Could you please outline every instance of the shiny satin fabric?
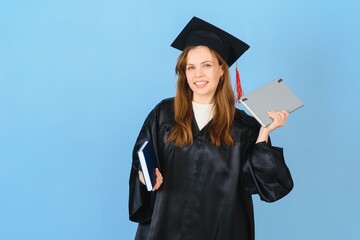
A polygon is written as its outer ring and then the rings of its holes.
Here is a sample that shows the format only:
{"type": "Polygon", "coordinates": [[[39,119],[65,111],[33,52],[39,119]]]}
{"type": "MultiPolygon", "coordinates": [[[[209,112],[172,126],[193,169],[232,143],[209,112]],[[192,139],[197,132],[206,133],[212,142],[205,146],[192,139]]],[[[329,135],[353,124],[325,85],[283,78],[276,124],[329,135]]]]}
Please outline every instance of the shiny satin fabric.
{"type": "Polygon", "coordinates": [[[218,147],[211,144],[208,133],[208,124],[200,131],[194,121],[193,126],[194,139],[193,144],[182,148],[174,146],[172,142],[167,142],[166,138],[174,125],[173,99],[166,99],[156,106],[146,119],[134,147],[132,168],[130,174],[129,219],[139,223],[135,239],[142,240],[224,240],[231,239],[250,240],[254,239],[254,227],[252,194],[258,194],[263,201],[272,202],[282,198],[292,190],[293,183],[290,173],[285,163],[282,150],[265,142],[255,144],[260,126],[254,119],[242,111],[236,109],[232,133],[235,143],[231,147],[223,145],[218,147]],[[139,162],[136,152],[144,141],[151,139],[154,143],[164,181],[159,190],[155,192],[147,192],[145,186],[138,180],[138,172],[139,162]]]}

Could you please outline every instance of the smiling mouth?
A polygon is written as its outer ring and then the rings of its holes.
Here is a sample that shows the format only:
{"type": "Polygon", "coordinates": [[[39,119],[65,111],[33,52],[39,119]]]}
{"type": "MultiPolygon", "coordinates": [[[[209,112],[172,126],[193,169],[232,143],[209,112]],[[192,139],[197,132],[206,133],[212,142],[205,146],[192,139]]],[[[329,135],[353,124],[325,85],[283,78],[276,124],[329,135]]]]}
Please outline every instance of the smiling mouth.
{"type": "Polygon", "coordinates": [[[205,81],[200,81],[193,83],[197,86],[202,86],[207,84],[209,82],[205,81]]]}

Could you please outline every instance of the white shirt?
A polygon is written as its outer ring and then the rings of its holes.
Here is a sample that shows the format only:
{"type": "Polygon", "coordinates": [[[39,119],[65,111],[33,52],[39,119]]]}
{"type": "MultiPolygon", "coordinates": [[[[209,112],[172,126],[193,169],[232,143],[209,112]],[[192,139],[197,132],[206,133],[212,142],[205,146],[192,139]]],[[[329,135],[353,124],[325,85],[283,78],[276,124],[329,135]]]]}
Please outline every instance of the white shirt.
{"type": "Polygon", "coordinates": [[[213,118],[213,114],[214,104],[207,104],[197,103],[193,101],[192,104],[193,109],[194,113],[195,119],[200,130],[204,127],[205,127],[208,122],[213,118]]]}

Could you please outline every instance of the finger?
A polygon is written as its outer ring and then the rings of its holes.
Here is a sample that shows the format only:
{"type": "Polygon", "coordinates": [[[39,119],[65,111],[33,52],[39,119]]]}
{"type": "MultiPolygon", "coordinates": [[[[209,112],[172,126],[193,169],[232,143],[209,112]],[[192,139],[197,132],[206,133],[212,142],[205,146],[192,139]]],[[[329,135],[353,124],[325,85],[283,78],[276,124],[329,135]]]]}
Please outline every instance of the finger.
{"type": "Polygon", "coordinates": [[[281,111],[282,117],[283,120],[286,121],[289,115],[289,112],[287,111],[281,111]]]}
{"type": "Polygon", "coordinates": [[[279,126],[283,126],[285,123],[285,114],[280,112],[278,113],[277,114],[278,118],[278,122],[279,126]]]}
{"type": "Polygon", "coordinates": [[[163,178],[161,177],[157,177],[156,180],[157,183],[162,184],[163,180],[163,178]]]}
{"type": "Polygon", "coordinates": [[[153,191],[155,191],[159,189],[163,182],[163,178],[158,168],[155,169],[156,177],[156,182],[154,186],[153,191]]]}
{"type": "Polygon", "coordinates": [[[288,115],[289,115],[287,111],[280,111],[282,112],[278,112],[279,116],[279,122],[280,126],[284,126],[286,122],[288,115]]]}
{"type": "Polygon", "coordinates": [[[142,171],[138,170],[140,171],[138,171],[139,179],[141,182],[141,183],[145,185],[144,175],[143,175],[142,171]]]}
{"type": "Polygon", "coordinates": [[[281,121],[281,117],[279,113],[274,111],[269,111],[268,114],[269,117],[272,118],[275,123],[279,122],[280,119],[281,121]]]}
{"type": "Polygon", "coordinates": [[[285,113],[285,122],[287,120],[289,116],[289,112],[285,111],[284,115],[285,113]]]}
{"type": "Polygon", "coordinates": [[[278,111],[280,112],[276,112],[278,115],[279,113],[279,115],[282,119],[286,119],[289,115],[289,112],[285,111],[278,111]]]}
{"type": "Polygon", "coordinates": [[[162,180],[161,182],[157,181],[153,189],[153,191],[155,191],[159,189],[162,184],[162,180]]]}
{"type": "Polygon", "coordinates": [[[278,112],[281,117],[281,119],[287,119],[287,118],[289,114],[287,111],[282,111],[278,112]]]}
{"type": "Polygon", "coordinates": [[[286,119],[289,115],[289,112],[287,111],[283,111],[284,115],[285,113],[286,119]]]}
{"type": "Polygon", "coordinates": [[[288,115],[286,111],[274,112],[276,111],[269,111],[268,114],[269,117],[273,119],[272,127],[277,128],[283,126],[285,124],[287,116],[288,115]]]}
{"type": "Polygon", "coordinates": [[[161,180],[161,183],[163,181],[163,177],[161,173],[157,167],[156,170],[156,175],[157,179],[161,180]]]}
{"type": "Polygon", "coordinates": [[[280,124],[281,126],[284,121],[285,115],[281,112],[277,112],[274,114],[276,117],[276,119],[279,124],[280,124]]]}

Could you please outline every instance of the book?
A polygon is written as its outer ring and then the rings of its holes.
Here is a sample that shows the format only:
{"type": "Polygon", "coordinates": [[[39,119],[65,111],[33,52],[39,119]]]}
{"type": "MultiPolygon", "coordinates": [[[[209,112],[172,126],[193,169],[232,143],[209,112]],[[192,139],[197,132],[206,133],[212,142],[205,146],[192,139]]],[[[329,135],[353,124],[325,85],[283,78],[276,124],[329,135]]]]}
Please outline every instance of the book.
{"type": "Polygon", "coordinates": [[[146,186],[148,191],[152,191],[153,188],[156,182],[156,176],[155,169],[159,167],[158,164],[153,145],[151,141],[145,141],[141,146],[139,150],[138,151],[138,155],[139,157],[141,170],[143,174],[146,186]]]}
{"type": "Polygon", "coordinates": [[[242,97],[240,101],[249,111],[262,126],[267,126],[272,123],[273,120],[267,115],[267,111],[280,111],[284,110],[290,113],[304,106],[304,104],[301,100],[284,82],[282,78],[278,78],[262,86],[250,93],[242,97]]]}

